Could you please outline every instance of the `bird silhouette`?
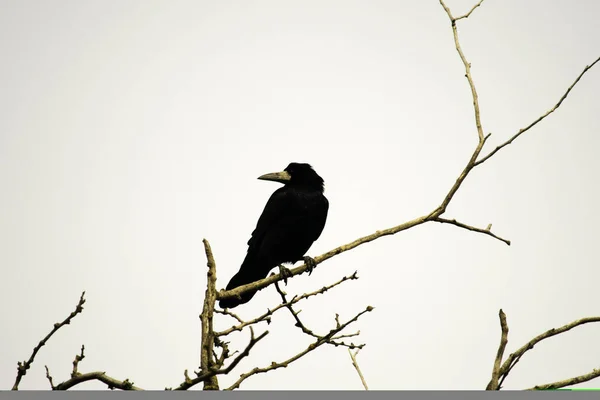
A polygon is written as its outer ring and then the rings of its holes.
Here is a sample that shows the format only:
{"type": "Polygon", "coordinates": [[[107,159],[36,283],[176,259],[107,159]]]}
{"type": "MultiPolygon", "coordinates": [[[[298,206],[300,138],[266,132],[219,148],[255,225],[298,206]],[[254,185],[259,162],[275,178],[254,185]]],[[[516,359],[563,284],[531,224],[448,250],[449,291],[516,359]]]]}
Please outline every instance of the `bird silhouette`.
{"type": "MultiPolygon", "coordinates": [[[[225,289],[229,290],[265,278],[274,267],[281,266],[281,271],[284,276],[290,272],[280,264],[291,263],[304,259],[311,273],[315,260],[304,255],[323,232],[330,203],[324,195],[324,181],[308,163],[290,163],[284,171],[262,175],[258,179],[284,183],[284,186],[276,190],[269,199],[248,242],[247,254],[239,270],[231,279],[225,289]]],[[[220,308],[232,308],[248,302],[257,291],[249,291],[238,297],[219,300],[220,308]]]]}

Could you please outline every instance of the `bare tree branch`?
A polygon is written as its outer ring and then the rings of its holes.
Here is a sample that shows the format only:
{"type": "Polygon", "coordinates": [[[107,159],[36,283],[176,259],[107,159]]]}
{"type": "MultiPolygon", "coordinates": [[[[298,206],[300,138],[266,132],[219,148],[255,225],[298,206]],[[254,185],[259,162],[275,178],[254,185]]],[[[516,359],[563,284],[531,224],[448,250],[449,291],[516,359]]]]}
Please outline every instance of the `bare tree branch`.
{"type": "MultiPolygon", "coordinates": [[[[483,2],[485,0],[482,0],[477,3],[477,4],[473,6],[469,12],[461,16],[454,18],[454,21],[457,21],[461,19],[467,18],[472,14],[474,10],[480,6],[483,2]]],[[[444,8],[446,8],[445,5],[444,8]]],[[[446,11],[449,12],[449,10],[446,11]]]]}
{"type": "Polygon", "coordinates": [[[46,365],[46,376],[53,390],[67,390],[86,381],[97,380],[106,384],[109,389],[134,390],[144,390],[133,385],[135,384],[127,379],[121,381],[109,376],[104,372],[100,371],[81,374],[78,370],[79,363],[85,358],[84,352],[85,348],[82,344],[80,354],[76,354],[73,364],[73,369],[71,373],[71,378],[55,386],[52,378],[50,375],[48,367],[46,365]]]}
{"type": "Polygon", "coordinates": [[[47,365],[45,365],[46,375],[46,377],[48,380],[52,389],[55,390],[55,386],[54,385],[52,376],[51,376],[47,365]]]}
{"type": "MultiPolygon", "coordinates": [[[[534,348],[535,345],[543,340],[566,332],[576,327],[589,323],[600,322],[600,317],[589,317],[580,319],[565,325],[559,328],[553,328],[539,335],[532,339],[509,356],[500,368],[500,366],[506,345],[508,340],[507,338],[509,330],[504,312],[500,310],[499,314],[502,333],[500,344],[494,365],[492,377],[485,390],[501,390],[502,384],[508,375],[524,354],[528,351],[534,348]]],[[[555,389],[580,383],[585,382],[600,376],[600,369],[595,369],[590,373],[560,381],[536,386],[527,390],[538,390],[555,389]]]]}
{"type": "Polygon", "coordinates": [[[355,353],[352,353],[351,349],[348,349],[348,352],[351,358],[352,362],[352,364],[356,370],[360,378],[362,383],[365,390],[369,390],[367,383],[365,379],[357,362],[356,357],[361,349],[357,349],[355,353]]]}
{"type": "Polygon", "coordinates": [[[135,384],[127,379],[123,381],[118,380],[109,376],[105,372],[98,371],[82,374],[78,374],[77,376],[59,384],[52,389],[57,390],[67,390],[86,381],[97,380],[106,384],[109,389],[133,390],[135,391],[144,390],[133,385],[135,384]]]}
{"type": "Polygon", "coordinates": [[[588,381],[589,381],[600,376],[600,369],[594,369],[593,371],[587,374],[582,375],[564,380],[546,384],[540,385],[527,389],[528,390],[543,390],[558,389],[564,387],[570,386],[588,381]]]}
{"type": "MultiPolygon", "coordinates": [[[[427,216],[423,216],[413,220],[391,228],[379,231],[367,236],[357,239],[350,243],[338,247],[313,259],[317,265],[337,255],[350,250],[361,245],[372,241],[384,236],[391,235],[421,224],[427,222],[427,216]]],[[[282,274],[273,274],[264,279],[229,290],[221,290],[218,294],[218,299],[234,297],[251,290],[260,290],[274,283],[283,280],[282,274]]],[[[307,271],[307,266],[303,264],[298,267],[290,269],[291,276],[295,276],[303,273],[307,271]]]]}
{"type": "MultiPolygon", "coordinates": [[[[208,270],[207,273],[207,286],[203,310],[200,316],[202,329],[201,361],[201,372],[206,373],[210,370],[213,365],[214,334],[213,329],[213,316],[215,304],[217,298],[216,285],[216,265],[209,242],[205,239],[203,239],[207,261],[208,270]]],[[[217,377],[214,375],[207,377],[204,383],[204,390],[219,390],[217,377]]]]}
{"type": "Polygon", "coordinates": [[[250,371],[241,375],[239,379],[232,385],[224,390],[232,390],[238,388],[244,380],[256,374],[263,373],[280,368],[285,368],[291,363],[299,359],[305,355],[313,351],[330,340],[330,339],[349,325],[354,322],[364,314],[373,310],[375,308],[369,306],[345,323],[340,325],[333,329],[326,335],[322,338],[317,340],[309,345],[306,349],[282,362],[273,362],[267,367],[261,367],[263,368],[256,367],[250,371]]]}
{"type": "Polygon", "coordinates": [[[246,347],[234,361],[225,369],[219,372],[219,374],[226,374],[230,372],[234,368],[235,368],[244,357],[248,356],[252,347],[267,335],[270,331],[265,331],[257,337],[255,338],[252,326],[251,328],[250,326],[251,338],[249,343],[246,347]]]}
{"type": "Polygon", "coordinates": [[[532,339],[509,356],[503,364],[500,370],[500,376],[506,377],[511,371],[523,355],[541,341],[568,331],[576,327],[589,323],[600,322],[600,316],[598,317],[589,317],[580,319],[558,328],[553,328],[539,335],[532,339]]]}
{"type": "Polygon", "coordinates": [[[73,369],[71,375],[71,377],[75,377],[75,376],[79,375],[78,368],[79,362],[83,360],[85,357],[84,351],[85,349],[84,345],[82,343],[80,354],[76,355],[75,358],[73,362],[73,369]]]}
{"type": "Polygon", "coordinates": [[[499,314],[500,323],[501,327],[501,338],[499,347],[497,353],[493,368],[492,377],[485,390],[499,390],[500,387],[499,382],[500,372],[500,368],[505,349],[508,341],[508,335],[509,329],[507,323],[506,316],[502,309],[500,309],[499,314]]]}
{"type": "MultiPolygon", "coordinates": [[[[440,3],[446,12],[451,22],[456,49],[464,65],[467,79],[471,90],[473,101],[475,120],[480,143],[484,141],[483,129],[481,123],[478,96],[471,74],[471,64],[467,60],[460,45],[457,31],[456,20],[452,15],[449,8],[445,4],[443,0],[440,0],[440,3]]],[[[467,14],[469,14],[480,4],[478,4],[467,14]]]]}
{"type": "Polygon", "coordinates": [[[337,335],[332,338],[334,340],[345,338],[355,337],[360,335],[360,329],[359,331],[349,334],[343,334],[337,335]]]}
{"type": "Polygon", "coordinates": [[[585,67],[580,74],[571,85],[556,104],[551,109],[524,128],[521,129],[514,135],[508,140],[502,144],[498,146],[492,151],[481,159],[476,162],[475,166],[481,164],[498,152],[500,150],[510,144],[521,135],[540,122],[552,113],[559,108],[562,103],[567,97],[571,91],[587,71],[600,61],[600,57],[598,57],[593,63],[585,67]]]}
{"type": "MultiPolygon", "coordinates": [[[[235,319],[242,324],[247,324],[243,326],[249,325],[245,322],[245,321],[236,314],[231,311],[227,309],[222,310],[218,309],[215,308],[214,312],[220,314],[229,316],[235,319]]],[[[215,336],[221,336],[217,333],[215,333],[215,336]]],[[[240,329],[234,329],[231,331],[236,330],[242,330],[240,329]]],[[[260,321],[255,321],[258,322],[260,321]]]]}
{"type": "Polygon", "coordinates": [[[454,225],[461,228],[491,236],[492,237],[497,239],[509,245],[511,244],[510,240],[504,239],[498,236],[491,232],[491,224],[488,228],[484,229],[473,227],[457,221],[454,219],[451,220],[439,217],[433,220],[436,222],[450,224],[454,225]]]}
{"type": "Polygon", "coordinates": [[[72,319],[83,311],[83,306],[85,302],[85,291],[83,291],[81,295],[78,303],[75,309],[66,319],[59,323],[55,323],[52,330],[46,337],[42,339],[34,349],[30,357],[27,361],[18,362],[18,372],[12,390],[17,390],[23,376],[25,376],[27,371],[31,366],[36,356],[39,351],[53,335],[56,332],[65,325],[69,325],[72,319]]]}
{"type": "Polygon", "coordinates": [[[320,338],[320,336],[316,334],[311,330],[305,326],[298,316],[299,312],[296,312],[293,308],[292,304],[287,300],[286,295],[279,286],[278,282],[276,282],[275,287],[277,291],[280,295],[282,299],[282,304],[285,304],[285,306],[290,312],[290,313],[295,320],[296,321],[295,326],[301,329],[303,333],[304,333],[315,338],[320,338]]]}
{"type": "MultiPolygon", "coordinates": [[[[280,295],[282,299],[282,303],[290,312],[292,316],[296,321],[295,326],[299,328],[305,334],[314,338],[321,339],[324,337],[318,334],[317,334],[307,327],[301,320],[298,315],[301,311],[296,311],[293,309],[292,302],[287,300],[286,293],[282,291],[277,282],[276,281],[275,286],[277,291],[280,295]]],[[[364,347],[364,344],[356,345],[352,343],[348,344],[344,342],[339,342],[335,340],[345,337],[352,337],[357,336],[356,332],[355,334],[339,335],[335,338],[332,337],[327,343],[336,346],[343,346],[352,349],[356,348],[360,349],[364,347]]],[[[298,297],[299,296],[294,296],[292,301],[298,297]]],[[[336,322],[338,317],[336,313],[336,322]]],[[[341,281],[345,281],[343,277],[341,281]]],[[[339,327],[339,321],[338,324],[339,327]]]]}
{"type": "Polygon", "coordinates": [[[185,377],[185,381],[173,390],[186,390],[201,382],[205,381],[210,378],[219,375],[228,373],[235,368],[242,359],[248,356],[252,348],[270,332],[266,331],[257,337],[255,337],[252,327],[250,327],[251,335],[250,341],[244,350],[232,362],[227,368],[218,370],[213,370],[197,373],[197,377],[193,379],[190,379],[186,369],[185,377]]]}
{"type": "Polygon", "coordinates": [[[358,279],[357,272],[356,270],[352,275],[345,276],[338,281],[328,286],[325,286],[318,290],[295,297],[287,303],[283,303],[278,305],[272,309],[268,309],[265,313],[249,321],[244,321],[229,310],[215,310],[215,312],[231,316],[239,321],[240,324],[220,332],[215,333],[216,336],[225,336],[235,331],[241,331],[244,327],[255,324],[259,322],[266,321],[269,325],[270,321],[270,316],[279,310],[287,306],[288,303],[292,305],[302,300],[324,293],[333,288],[347,281],[358,279]]]}

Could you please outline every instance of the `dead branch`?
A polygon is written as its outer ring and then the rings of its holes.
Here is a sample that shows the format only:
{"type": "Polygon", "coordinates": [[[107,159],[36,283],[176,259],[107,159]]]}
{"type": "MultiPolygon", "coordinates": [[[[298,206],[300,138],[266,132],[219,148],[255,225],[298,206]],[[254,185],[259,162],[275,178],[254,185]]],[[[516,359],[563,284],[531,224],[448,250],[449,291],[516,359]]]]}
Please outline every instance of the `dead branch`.
{"type": "MultiPolygon", "coordinates": [[[[600,321],[600,317],[588,317],[577,320],[558,328],[553,328],[533,338],[508,357],[501,367],[500,366],[508,339],[507,338],[509,331],[504,311],[500,310],[499,314],[501,327],[501,339],[499,348],[495,359],[492,377],[485,390],[500,390],[505,379],[524,354],[540,342],[551,337],[559,335],[579,326],[600,321]]],[[[572,385],[590,380],[600,376],[600,370],[594,369],[591,373],[560,381],[536,386],[528,390],[553,389],[572,385]]]]}
{"type": "Polygon", "coordinates": [[[357,349],[355,353],[352,353],[351,349],[348,349],[348,352],[351,358],[352,362],[352,364],[357,372],[365,389],[365,390],[369,390],[368,386],[364,377],[357,362],[356,357],[361,349],[357,349]]]}
{"type": "Polygon", "coordinates": [[[545,390],[558,389],[564,387],[570,386],[588,381],[589,381],[600,376],[600,369],[594,369],[593,371],[587,374],[582,375],[571,378],[561,381],[540,385],[527,389],[528,390],[545,390]]]}
{"type": "Polygon", "coordinates": [[[117,389],[138,391],[142,389],[133,385],[135,384],[127,379],[120,381],[105,374],[105,372],[97,371],[83,374],[79,374],[75,377],[72,378],[53,387],[53,390],[67,390],[86,381],[97,380],[106,384],[108,388],[112,390],[117,389]]]}
{"type": "Polygon", "coordinates": [[[526,352],[534,348],[535,345],[544,340],[568,331],[576,327],[590,323],[600,322],[600,317],[588,317],[577,320],[558,328],[553,328],[539,335],[532,339],[509,356],[503,364],[500,370],[500,376],[506,377],[526,352]]]}
{"type": "Polygon", "coordinates": [[[500,368],[505,349],[508,341],[508,338],[507,338],[509,330],[507,323],[506,316],[502,309],[500,309],[499,314],[500,323],[501,327],[501,338],[499,347],[497,353],[493,368],[492,377],[485,390],[498,390],[500,387],[499,382],[500,372],[500,368]]]}
{"type": "MultiPolygon", "coordinates": [[[[207,288],[205,294],[205,298],[203,310],[200,316],[202,329],[202,334],[201,339],[202,343],[201,348],[201,364],[200,369],[202,373],[208,373],[214,364],[213,357],[214,342],[213,319],[215,303],[217,298],[216,291],[216,265],[209,242],[203,238],[208,269],[207,274],[207,288]]],[[[217,377],[214,374],[207,377],[204,383],[204,390],[219,390],[217,377]]]]}
{"type": "Polygon", "coordinates": [[[205,372],[200,371],[196,373],[197,377],[193,379],[190,379],[186,370],[184,374],[186,380],[176,388],[173,390],[186,390],[194,386],[199,383],[216,376],[219,375],[228,373],[235,368],[242,359],[248,356],[252,348],[270,332],[266,331],[257,337],[255,337],[252,327],[250,327],[251,337],[249,342],[245,349],[232,362],[227,368],[218,370],[213,369],[205,372]]]}
{"type": "MultiPolygon", "coordinates": [[[[467,18],[472,14],[474,10],[480,6],[483,2],[485,0],[482,0],[477,3],[477,4],[473,6],[469,12],[461,16],[457,17],[452,20],[457,21],[461,19],[467,18]]],[[[445,5],[444,8],[446,8],[445,5]]],[[[449,11],[450,10],[446,11],[449,12],[449,11]]]]}
{"type": "Polygon", "coordinates": [[[559,108],[562,103],[567,97],[571,91],[587,71],[600,61],[600,56],[591,64],[586,66],[580,74],[566,91],[557,103],[551,109],[524,128],[521,129],[507,141],[498,146],[492,151],[481,159],[476,162],[475,167],[481,164],[498,152],[500,150],[510,144],[515,140],[521,135],[540,122],[552,113],[559,108]]]}
{"type": "Polygon", "coordinates": [[[433,220],[436,222],[450,224],[451,224],[464,229],[488,235],[501,241],[505,243],[510,246],[511,243],[510,240],[504,239],[498,236],[491,232],[491,223],[488,228],[484,229],[478,228],[456,221],[456,219],[449,220],[444,218],[439,217],[433,220]]]}
{"type": "Polygon", "coordinates": [[[75,309],[66,319],[59,323],[55,323],[51,332],[42,339],[34,349],[30,357],[27,361],[18,362],[18,372],[12,390],[17,390],[23,376],[25,376],[27,371],[31,366],[36,356],[39,351],[53,335],[56,332],[65,325],[69,325],[72,319],[83,311],[83,306],[85,302],[85,291],[83,291],[81,295],[78,303],[75,309]]]}
{"type": "Polygon", "coordinates": [[[85,357],[84,351],[85,349],[84,345],[82,344],[81,350],[80,354],[76,355],[74,360],[73,363],[73,369],[71,375],[71,377],[75,377],[75,376],[79,375],[78,369],[78,365],[80,361],[82,361],[85,357]]]}
{"type": "MultiPolygon", "coordinates": [[[[278,282],[276,282],[275,285],[277,291],[280,295],[282,299],[282,304],[288,309],[292,316],[296,320],[295,326],[299,328],[303,333],[314,338],[321,339],[325,336],[319,335],[307,327],[301,320],[298,315],[301,311],[295,311],[292,305],[293,303],[287,300],[285,291],[284,293],[279,286],[278,282]]],[[[327,341],[327,343],[336,346],[343,346],[352,349],[356,348],[361,349],[366,345],[364,344],[356,345],[352,343],[348,344],[344,342],[339,342],[335,340],[345,337],[352,337],[358,334],[350,334],[338,336],[327,341]]],[[[336,322],[338,317],[336,313],[336,322]]],[[[293,300],[298,296],[294,296],[293,300]]],[[[337,325],[339,326],[339,321],[337,325]]]]}
{"type": "Polygon", "coordinates": [[[256,367],[246,373],[242,374],[236,382],[225,390],[232,390],[238,388],[243,381],[254,375],[267,372],[273,370],[286,367],[291,363],[297,360],[321,346],[331,339],[331,338],[344,329],[349,325],[354,322],[364,314],[373,310],[374,308],[369,305],[366,309],[360,312],[347,322],[338,325],[322,338],[317,340],[309,345],[306,349],[282,362],[272,362],[269,366],[260,368],[256,367]]]}
{"type": "Polygon", "coordinates": [[[137,391],[142,389],[133,385],[135,384],[127,379],[121,381],[109,376],[104,372],[100,371],[81,374],[78,370],[79,363],[85,358],[84,352],[85,348],[82,344],[80,354],[76,354],[73,363],[73,369],[71,374],[71,378],[57,385],[53,385],[53,379],[50,374],[48,367],[45,365],[46,373],[46,377],[51,385],[52,390],[67,390],[86,381],[97,380],[106,384],[109,389],[133,390],[137,391]]]}
{"type": "Polygon", "coordinates": [[[347,281],[358,279],[357,272],[356,270],[352,275],[345,276],[338,281],[330,285],[322,287],[322,288],[309,293],[306,293],[300,296],[295,297],[287,303],[282,303],[271,309],[269,309],[263,314],[249,321],[243,321],[240,317],[228,310],[214,310],[218,313],[231,316],[240,322],[240,324],[220,332],[215,333],[216,336],[225,336],[235,331],[241,331],[244,327],[261,322],[265,322],[270,323],[270,316],[274,314],[277,311],[287,306],[287,304],[292,305],[302,300],[324,293],[333,288],[347,281]]]}
{"type": "Polygon", "coordinates": [[[295,326],[301,329],[303,333],[316,338],[319,338],[320,336],[314,333],[312,330],[308,329],[300,319],[298,315],[300,311],[295,311],[292,306],[288,301],[286,297],[286,293],[283,292],[279,286],[278,282],[276,282],[275,287],[277,291],[280,295],[282,299],[282,304],[285,304],[285,306],[290,312],[290,313],[295,320],[296,321],[295,326]]]}
{"type": "Polygon", "coordinates": [[[49,369],[47,365],[45,365],[46,375],[46,377],[48,380],[52,389],[55,390],[55,386],[54,385],[52,376],[50,374],[49,369]]]}

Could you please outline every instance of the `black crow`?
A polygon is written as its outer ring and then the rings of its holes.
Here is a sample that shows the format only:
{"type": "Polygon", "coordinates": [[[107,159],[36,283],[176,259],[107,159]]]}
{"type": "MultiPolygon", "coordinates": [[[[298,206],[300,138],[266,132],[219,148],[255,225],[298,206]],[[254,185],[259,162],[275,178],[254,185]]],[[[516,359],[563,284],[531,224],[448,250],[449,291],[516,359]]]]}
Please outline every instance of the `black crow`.
{"type": "MultiPolygon", "coordinates": [[[[313,243],[318,239],[325,225],[329,206],[328,200],[324,195],[324,181],[308,163],[291,163],[281,172],[262,175],[258,179],[284,183],[284,186],[276,190],[269,199],[248,242],[247,254],[237,274],[231,279],[226,288],[228,290],[265,278],[272,269],[279,266],[282,274],[286,275],[290,272],[280,264],[288,262],[293,263],[303,259],[312,271],[314,260],[304,256],[313,243]]],[[[248,302],[257,291],[252,291],[241,294],[241,299],[233,298],[220,300],[219,304],[220,308],[232,308],[248,302]]]]}

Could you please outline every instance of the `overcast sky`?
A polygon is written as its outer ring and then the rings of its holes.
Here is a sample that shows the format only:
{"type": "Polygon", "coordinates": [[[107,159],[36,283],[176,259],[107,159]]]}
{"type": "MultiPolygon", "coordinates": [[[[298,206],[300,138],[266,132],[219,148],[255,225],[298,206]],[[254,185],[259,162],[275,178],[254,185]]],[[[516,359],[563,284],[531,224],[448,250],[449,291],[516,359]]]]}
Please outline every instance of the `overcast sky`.
{"type": "MultiPolygon", "coordinates": [[[[441,202],[478,143],[470,92],[454,45],[450,23],[438,1],[379,0],[259,1],[63,1],[3,0],[0,13],[0,269],[0,304],[4,328],[0,330],[0,387],[12,387],[17,361],[28,358],[34,345],[73,310],[82,290],[87,290],[86,310],[42,348],[21,389],[48,389],[43,365],[48,365],[56,383],[68,379],[75,353],[85,344],[86,354],[80,372],[102,371],[150,390],[179,385],[185,370],[199,367],[199,317],[207,273],[202,238],[210,240],[218,266],[218,288],[224,287],[244,259],[247,241],[267,199],[280,184],[255,180],[259,175],[283,169],[292,161],[311,163],[325,181],[330,210],[324,233],[308,252],[314,257],[355,239],[430,212],[441,202]]],[[[599,64],[585,75],[559,110],[473,172],[453,200],[445,216],[484,228],[491,222],[495,233],[513,241],[510,247],[490,237],[433,222],[362,246],[319,265],[314,273],[293,278],[286,289],[290,295],[315,290],[357,270],[360,278],[300,306],[307,327],[323,334],[333,327],[335,312],[345,321],[368,305],[376,308],[349,328],[367,345],[357,358],[371,389],[484,389],[490,377],[500,335],[497,310],[504,308],[510,329],[507,355],[539,333],[582,317],[600,315],[597,239],[600,159],[600,68],[599,64]]],[[[599,1],[488,0],[469,19],[458,22],[461,41],[479,92],[484,132],[492,132],[485,154],[552,107],[585,66],[600,55],[599,1]]],[[[505,389],[519,389],[583,374],[600,367],[600,326],[587,325],[542,343],[524,357],[505,382],[505,389]]],[[[243,389],[363,389],[345,349],[325,346],[286,368],[246,380],[243,389]]],[[[293,356],[310,342],[283,311],[268,328],[271,332],[229,376],[220,377],[221,386],[229,386],[242,372],[293,356]]],[[[235,310],[244,318],[253,317],[280,302],[272,286],[235,310]]],[[[467,12],[476,0],[447,0],[455,16],[467,12]]],[[[243,348],[248,334],[232,335],[230,348],[243,348]]],[[[217,328],[232,325],[224,316],[216,317],[217,328]]],[[[89,382],[78,389],[105,388],[104,384],[89,382]]],[[[582,386],[600,387],[594,380],[582,386]]]]}

